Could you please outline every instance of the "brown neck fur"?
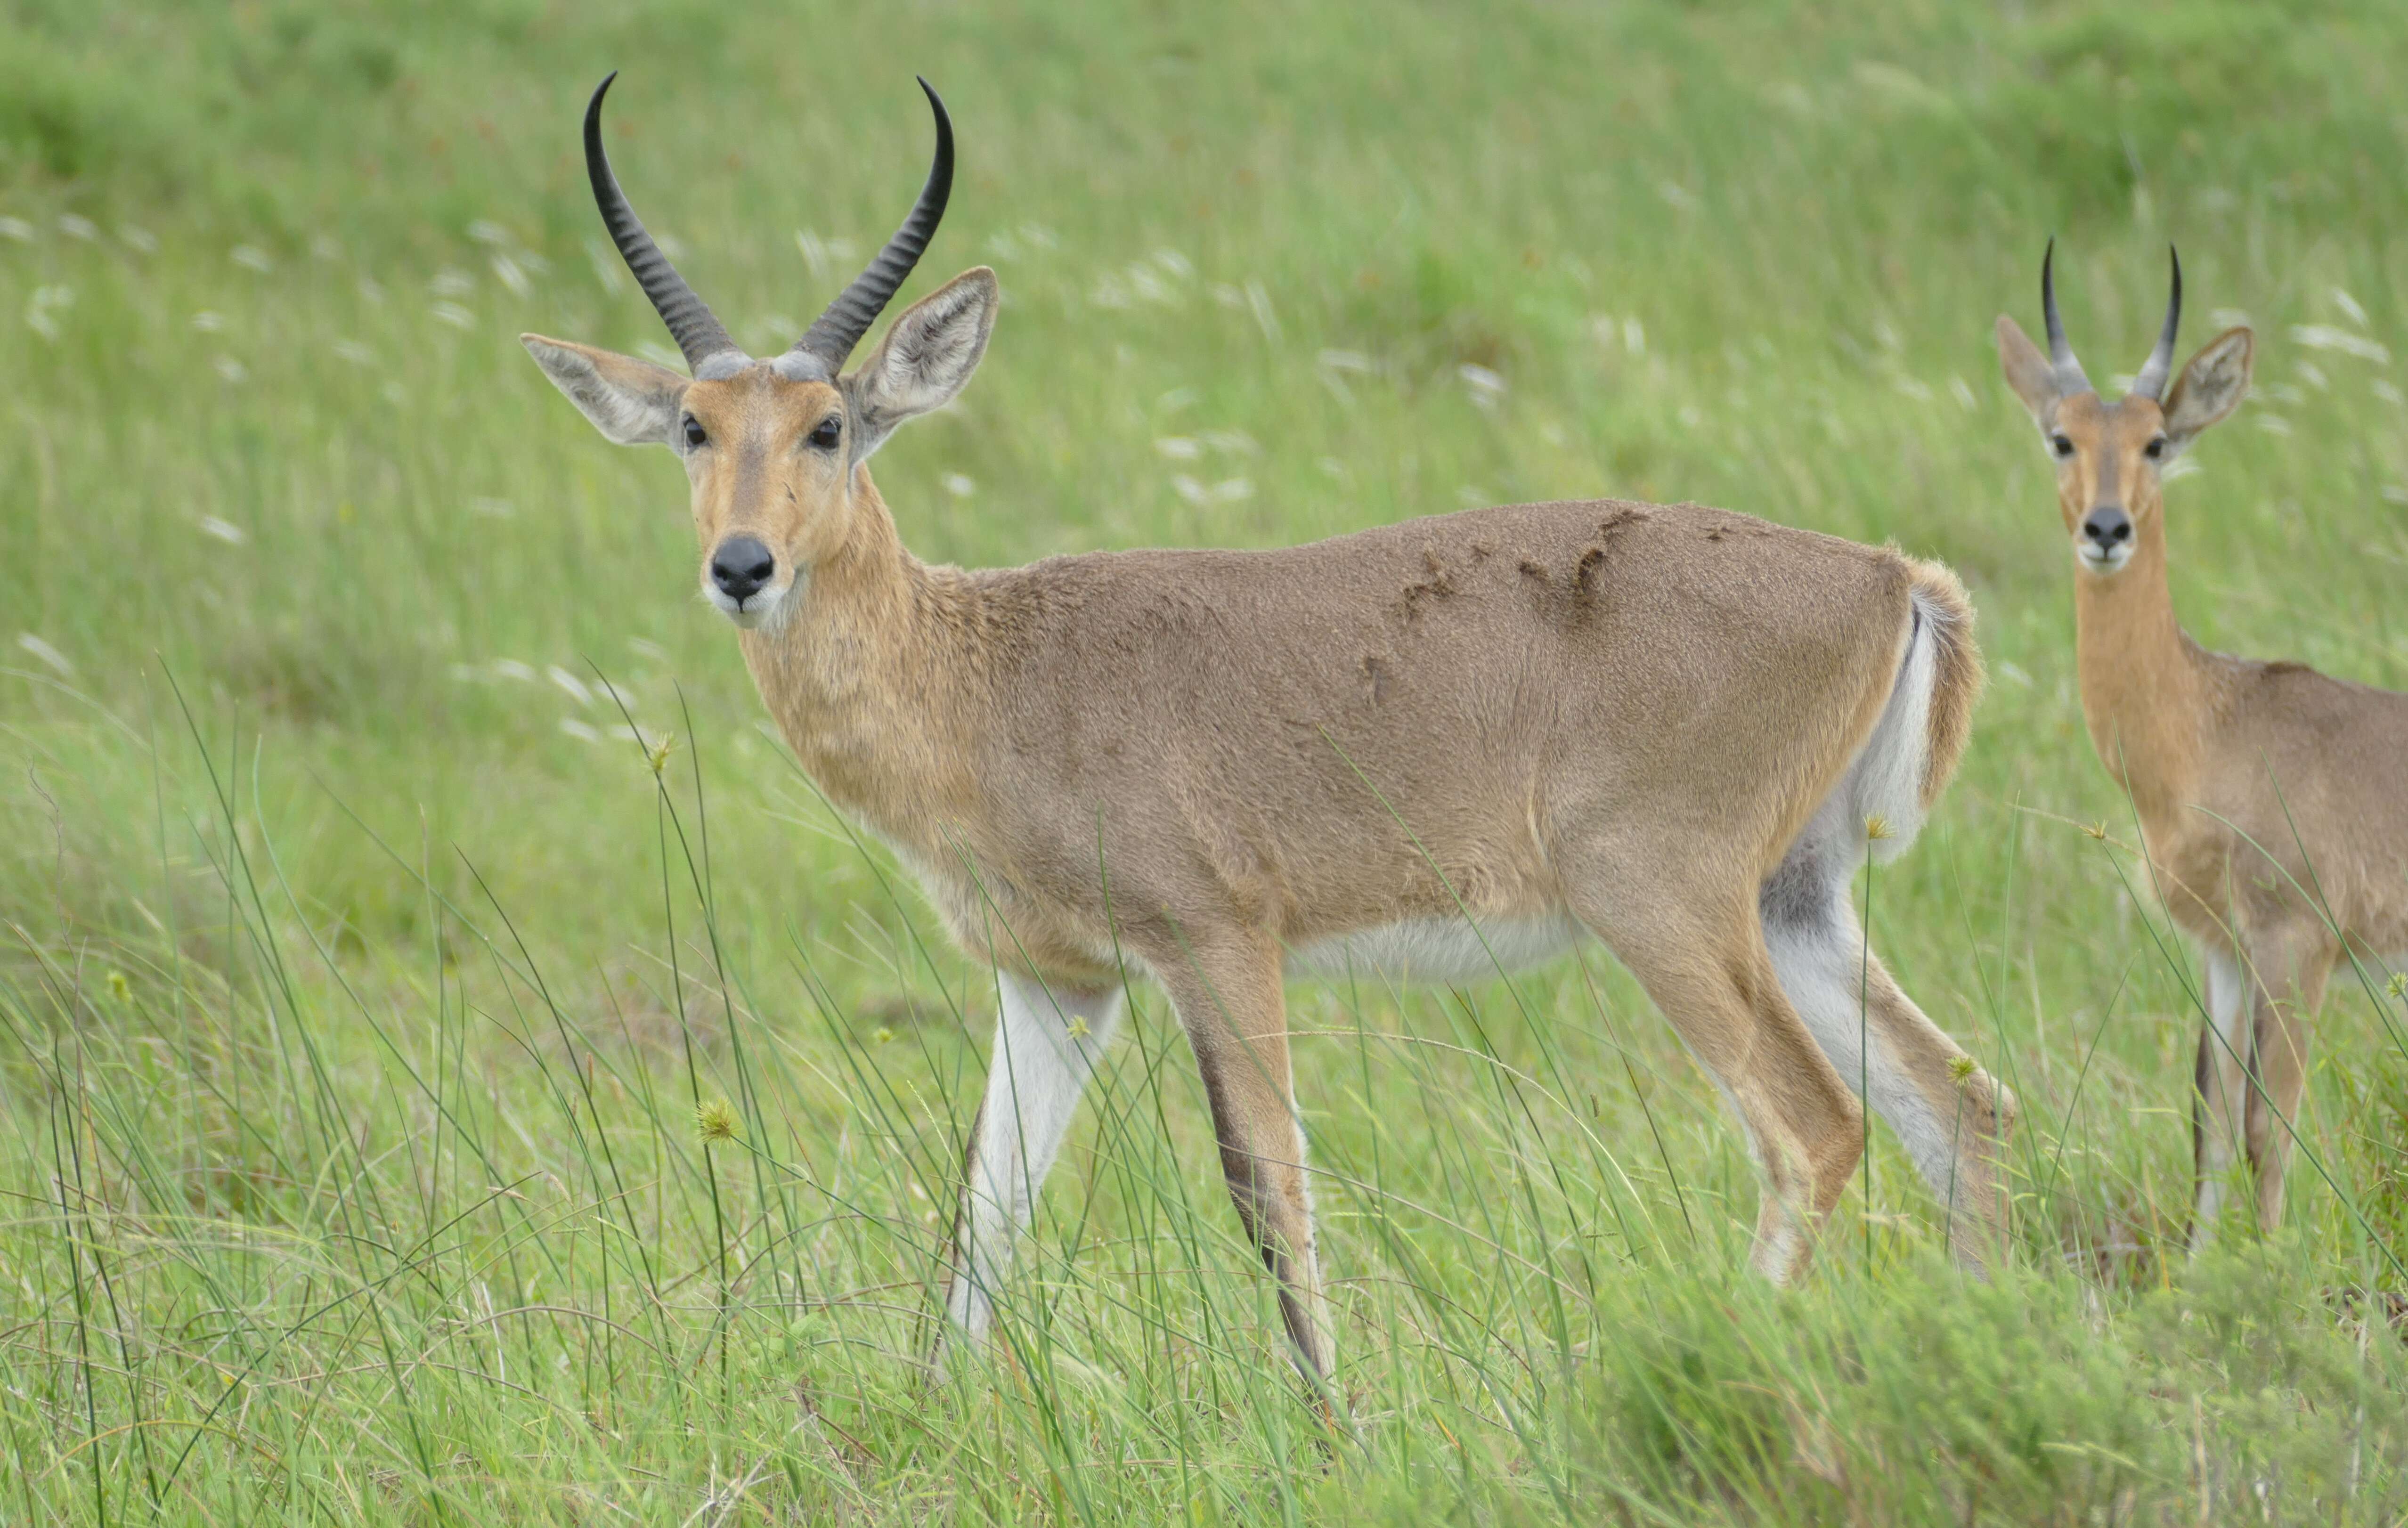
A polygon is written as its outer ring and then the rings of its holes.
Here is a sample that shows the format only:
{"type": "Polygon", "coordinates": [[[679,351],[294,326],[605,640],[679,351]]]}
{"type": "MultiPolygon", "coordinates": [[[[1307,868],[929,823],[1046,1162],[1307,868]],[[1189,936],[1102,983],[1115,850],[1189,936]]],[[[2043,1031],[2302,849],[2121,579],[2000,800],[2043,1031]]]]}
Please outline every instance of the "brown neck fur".
{"type": "Polygon", "coordinates": [[[2180,627],[2171,599],[2161,506],[2137,519],[2134,553],[2127,566],[2103,578],[2081,568],[2075,572],[2078,672],[2086,721],[2096,750],[2110,773],[2129,792],[2145,822],[2166,821],[2197,788],[2210,684],[2203,653],[2180,627]]]}
{"type": "Polygon", "coordinates": [[[763,697],[806,772],[835,804],[896,842],[933,850],[944,822],[959,821],[975,802],[969,719],[963,713],[977,687],[962,682],[975,664],[977,593],[956,569],[925,565],[908,551],[865,464],[854,471],[849,532],[834,554],[810,569],[788,620],[741,635],[742,651],[763,697]]]}

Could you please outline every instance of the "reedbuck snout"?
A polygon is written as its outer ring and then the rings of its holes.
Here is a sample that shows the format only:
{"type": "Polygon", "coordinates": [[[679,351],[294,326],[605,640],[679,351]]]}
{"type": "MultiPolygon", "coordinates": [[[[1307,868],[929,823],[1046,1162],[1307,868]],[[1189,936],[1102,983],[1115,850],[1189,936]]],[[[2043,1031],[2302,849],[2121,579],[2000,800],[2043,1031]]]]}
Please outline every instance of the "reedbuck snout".
{"type": "Polygon", "coordinates": [[[738,535],[722,541],[710,558],[709,572],[712,588],[733,604],[735,614],[744,611],[745,602],[769,584],[778,568],[775,556],[760,539],[748,535],[738,535]]]}

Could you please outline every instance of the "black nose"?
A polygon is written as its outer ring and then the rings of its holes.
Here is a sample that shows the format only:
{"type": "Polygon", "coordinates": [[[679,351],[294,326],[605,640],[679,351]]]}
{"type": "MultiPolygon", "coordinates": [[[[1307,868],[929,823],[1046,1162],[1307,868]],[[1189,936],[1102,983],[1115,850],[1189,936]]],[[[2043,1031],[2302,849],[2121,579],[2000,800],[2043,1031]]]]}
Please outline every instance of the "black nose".
{"type": "Polygon", "coordinates": [[[2131,538],[2132,527],[2128,516],[2119,507],[2102,506],[2092,509],[2083,521],[2083,534],[2101,551],[2113,550],[2131,538]]]}
{"type": "Polygon", "coordinates": [[[775,572],[775,558],[767,547],[753,536],[738,536],[722,543],[712,555],[710,567],[712,581],[720,591],[739,603],[763,589],[775,572]]]}

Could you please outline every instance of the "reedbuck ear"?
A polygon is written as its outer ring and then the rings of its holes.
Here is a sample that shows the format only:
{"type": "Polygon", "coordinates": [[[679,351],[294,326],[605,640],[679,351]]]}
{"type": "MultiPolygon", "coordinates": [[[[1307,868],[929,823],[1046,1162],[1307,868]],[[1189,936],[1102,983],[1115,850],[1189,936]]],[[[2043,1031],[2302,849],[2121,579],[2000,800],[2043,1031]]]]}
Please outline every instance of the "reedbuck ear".
{"type": "Polygon", "coordinates": [[[1000,295],[994,271],[981,265],[963,274],[911,307],[897,319],[875,352],[848,381],[854,407],[853,454],[855,462],[868,457],[902,421],[948,404],[968,381],[989,341],[1000,295]]]}
{"type": "Polygon", "coordinates": [[[2170,450],[2180,451],[2200,433],[2230,414],[2247,395],[2254,362],[2254,335],[2247,327],[2234,327],[2212,339],[2193,357],[2172,387],[2165,405],[2165,426],[2170,450]]]}
{"type": "Polygon", "coordinates": [[[2049,361],[2011,317],[2001,314],[1996,323],[1996,336],[2003,373],[2011,388],[2022,401],[2034,421],[2044,432],[2049,426],[2049,416],[2059,397],[2056,374],[2049,361]]]}
{"type": "Polygon", "coordinates": [[[568,397],[606,437],[616,444],[675,446],[681,402],[690,378],[666,367],[594,348],[529,334],[521,336],[522,342],[558,389],[568,397]]]}

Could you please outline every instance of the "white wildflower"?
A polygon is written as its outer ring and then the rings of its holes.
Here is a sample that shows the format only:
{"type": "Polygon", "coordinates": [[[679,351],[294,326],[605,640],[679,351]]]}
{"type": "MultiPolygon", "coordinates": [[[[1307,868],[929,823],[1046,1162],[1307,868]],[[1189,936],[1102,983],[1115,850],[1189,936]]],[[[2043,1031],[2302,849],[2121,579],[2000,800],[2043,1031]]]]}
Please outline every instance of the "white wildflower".
{"type": "Polygon", "coordinates": [[[2390,353],[2386,347],[2370,338],[2330,326],[2321,325],[2294,325],[2288,332],[2292,341],[2310,348],[2347,353],[2381,365],[2389,364],[2390,353]]]}
{"type": "Polygon", "coordinates": [[[1466,363],[1457,367],[1459,377],[1470,390],[1473,402],[1480,407],[1492,409],[1507,390],[1507,384],[1502,376],[1491,369],[1475,364],[1466,363]]]}
{"type": "Polygon", "coordinates": [[[795,237],[797,248],[813,276],[824,276],[833,269],[849,269],[856,255],[856,247],[853,240],[833,236],[824,236],[809,230],[796,230],[795,237]]]}
{"type": "Polygon", "coordinates": [[[247,368],[241,361],[230,355],[221,353],[212,359],[211,365],[218,375],[225,381],[231,384],[243,382],[248,377],[247,368]]]}
{"type": "Polygon", "coordinates": [[[58,311],[73,305],[75,294],[73,289],[65,286],[50,285],[36,287],[29,297],[24,315],[26,323],[46,340],[56,341],[61,331],[56,317],[58,311]]]}
{"type": "Polygon", "coordinates": [[[608,293],[615,294],[622,290],[625,278],[621,261],[615,252],[598,240],[588,240],[585,246],[589,265],[598,284],[608,293]]]}
{"type": "Polygon", "coordinates": [[[957,498],[968,498],[975,493],[976,487],[975,481],[968,476],[960,473],[948,473],[940,478],[941,485],[949,493],[957,498]]]}
{"type": "Polygon", "coordinates": [[[242,528],[218,517],[208,516],[201,519],[197,525],[202,533],[230,545],[240,546],[248,540],[248,535],[242,528]]]}
{"type": "Polygon", "coordinates": [[[59,216],[58,224],[63,233],[80,241],[91,242],[98,237],[99,230],[92,221],[79,215],[68,213],[59,216]]]}
{"type": "Polygon", "coordinates": [[[63,677],[72,678],[75,671],[72,664],[56,647],[31,632],[20,634],[17,645],[22,650],[50,667],[63,677]]]}
{"type": "Polygon", "coordinates": [[[269,274],[274,268],[272,261],[266,252],[255,246],[246,244],[235,247],[229,257],[236,264],[258,274],[269,274]]]}
{"type": "Polygon", "coordinates": [[[474,314],[465,307],[452,302],[438,302],[429,306],[429,314],[439,321],[464,330],[475,327],[476,320],[474,314]]]}
{"type": "Polygon", "coordinates": [[[1283,337],[1283,330],[1274,311],[1268,293],[1260,281],[1249,280],[1245,285],[1249,307],[1259,328],[1268,341],[1277,345],[1283,337]]]}
{"type": "Polygon", "coordinates": [[[594,699],[593,693],[583,681],[558,664],[547,665],[545,675],[580,706],[590,706],[594,699]]]}

